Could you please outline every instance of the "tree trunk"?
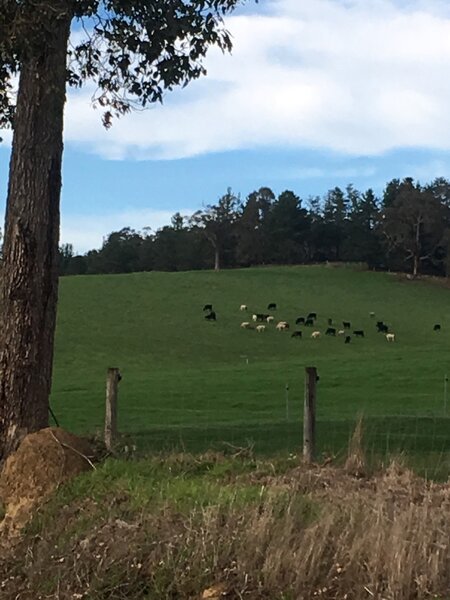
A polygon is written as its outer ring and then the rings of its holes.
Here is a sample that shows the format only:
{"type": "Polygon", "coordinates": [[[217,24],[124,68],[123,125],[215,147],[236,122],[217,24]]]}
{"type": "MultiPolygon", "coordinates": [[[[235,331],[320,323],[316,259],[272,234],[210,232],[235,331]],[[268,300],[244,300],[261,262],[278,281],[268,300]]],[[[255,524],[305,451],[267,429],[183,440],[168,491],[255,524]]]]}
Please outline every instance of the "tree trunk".
{"type": "Polygon", "coordinates": [[[48,425],[49,396],[51,384],[58,278],[59,206],[61,185],[62,137],[65,94],[67,47],[71,18],[67,2],[60,0],[47,0],[44,7],[36,6],[34,11],[45,11],[51,15],[46,21],[45,39],[34,46],[32,56],[24,57],[21,66],[9,176],[3,256],[3,273],[0,286],[2,309],[2,327],[0,335],[0,463],[14,450],[23,433],[37,430],[48,425]]]}
{"type": "Polygon", "coordinates": [[[418,255],[414,255],[413,260],[413,277],[415,277],[418,275],[419,265],[419,257],[418,255]]]}
{"type": "Polygon", "coordinates": [[[219,247],[217,246],[214,247],[215,257],[215,264],[214,269],[215,271],[219,271],[220,269],[220,254],[219,247]]]}
{"type": "Polygon", "coordinates": [[[413,260],[413,277],[416,277],[418,274],[420,258],[421,243],[420,242],[420,228],[423,218],[419,217],[416,224],[415,239],[415,244],[413,260]]]}

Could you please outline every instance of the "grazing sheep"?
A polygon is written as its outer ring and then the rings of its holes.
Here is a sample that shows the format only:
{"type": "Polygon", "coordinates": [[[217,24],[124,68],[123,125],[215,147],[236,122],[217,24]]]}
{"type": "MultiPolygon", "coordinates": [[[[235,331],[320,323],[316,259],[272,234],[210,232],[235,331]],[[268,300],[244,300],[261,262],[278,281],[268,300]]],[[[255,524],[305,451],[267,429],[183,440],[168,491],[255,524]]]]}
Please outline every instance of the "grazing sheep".
{"type": "Polygon", "coordinates": [[[345,331],[341,329],[342,330],[340,330],[336,333],[340,336],[344,335],[345,333],[345,331]]]}
{"type": "Polygon", "coordinates": [[[246,311],[247,309],[247,305],[243,304],[241,305],[240,306],[240,311],[246,311]]]}
{"type": "Polygon", "coordinates": [[[343,328],[346,329],[350,329],[351,327],[351,322],[344,321],[342,322],[343,324],[343,328]]]}
{"type": "Polygon", "coordinates": [[[281,321],[276,325],[276,329],[279,331],[281,331],[289,329],[289,324],[285,321],[281,321]]]}
{"type": "Polygon", "coordinates": [[[267,323],[270,323],[274,321],[274,317],[270,315],[266,318],[267,323]]]}
{"type": "Polygon", "coordinates": [[[253,321],[259,321],[261,322],[266,320],[269,315],[260,313],[257,313],[252,316],[253,321]]]}
{"type": "Polygon", "coordinates": [[[210,312],[212,313],[205,315],[204,319],[205,318],[206,320],[215,321],[216,321],[216,313],[213,311],[210,312]]]}
{"type": "Polygon", "coordinates": [[[355,337],[364,337],[364,331],[362,330],[355,330],[353,333],[355,337]]]}
{"type": "Polygon", "coordinates": [[[317,314],[318,313],[312,312],[308,314],[307,319],[317,319],[317,314]]]}
{"type": "Polygon", "coordinates": [[[242,328],[246,329],[250,328],[251,324],[248,322],[242,322],[240,326],[242,328]]]}
{"type": "Polygon", "coordinates": [[[386,340],[389,342],[395,342],[395,334],[391,333],[386,333],[386,340]]]}
{"type": "Polygon", "coordinates": [[[314,319],[310,318],[306,318],[305,322],[305,326],[314,326],[314,319]]]}
{"type": "Polygon", "coordinates": [[[259,325],[256,327],[256,331],[259,333],[264,332],[266,328],[266,326],[264,325],[259,325]]]}
{"type": "Polygon", "coordinates": [[[314,339],[318,339],[321,335],[320,331],[313,331],[311,334],[311,338],[314,339]]]}
{"type": "Polygon", "coordinates": [[[305,318],[303,317],[298,317],[295,322],[297,324],[304,324],[305,322],[305,318]]]}
{"type": "Polygon", "coordinates": [[[375,312],[370,312],[369,315],[371,318],[375,317],[375,312]]]}
{"type": "Polygon", "coordinates": [[[346,336],[345,338],[345,342],[343,343],[347,344],[351,342],[351,336],[346,336]]]}
{"type": "Polygon", "coordinates": [[[436,331],[440,331],[441,329],[441,325],[439,324],[435,324],[433,330],[436,331]]]}
{"type": "Polygon", "coordinates": [[[276,310],[277,308],[277,307],[276,303],[269,303],[267,307],[268,310],[276,310]]]}
{"type": "Polygon", "coordinates": [[[208,311],[212,311],[212,304],[205,304],[203,308],[203,311],[210,310],[208,311]]]}
{"type": "Polygon", "coordinates": [[[328,327],[325,333],[325,335],[332,336],[336,336],[336,329],[331,327],[328,327]]]}
{"type": "Polygon", "coordinates": [[[301,338],[302,336],[302,332],[300,331],[294,331],[291,335],[292,338],[297,338],[295,337],[301,338]]]}

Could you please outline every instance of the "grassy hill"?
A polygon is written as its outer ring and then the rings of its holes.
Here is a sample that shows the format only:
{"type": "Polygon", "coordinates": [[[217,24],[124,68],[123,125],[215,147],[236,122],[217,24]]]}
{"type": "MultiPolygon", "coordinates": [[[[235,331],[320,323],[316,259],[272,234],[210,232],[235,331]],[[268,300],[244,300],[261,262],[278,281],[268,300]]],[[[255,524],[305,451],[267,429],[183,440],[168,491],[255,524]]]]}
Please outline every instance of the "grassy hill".
{"type": "Polygon", "coordinates": [[[394,275],[320,266],[246,269],[220,272],[146,273],[123,275],[69,277],[61,279],[52,406],[63,426],[78,432],[92,432],[102,427],[106,367],[119,366],[124,377],[120,385],[120,430],[131,435],[140,448],[167,448],[175,445],[196,450],[225,441],[240,445],[250,440],[258,451],[298,450],[301,443],[301,420],[305,366],[317,366],[320,377],[318,389],[318,434],[321,451],[337,452],[345,447],[357,415],[363,413],[366,419],[368,449],[378,453],[402,448],[414,453],[442,453],[450,450],[450,421],[444,411],[444,376],[450,372],[450,290],[430,283],[401,280],[394,275]],[[319,313],[316,328],[324,332],[329,317],[338,324],[349,319],[353,329],[364,329],[366,337],[344,345],[343,338],[311,340],[309,328],[303,328],[304,339],[294,339],[270,326],[264,334],[243,330],[238,325],[251,316],[239,311],[240,304],[247,304],[250,312],[265,312],[268,302],[277,302],[276,320],[286,319],[293,325],[295,318],[313,311],[319,313]],[[396,343],[390,345],[374,326],[377,319],[384,320],[396,334],[396,343]],[[219,318],[216,323],[205,322],[202,306],[212,302],[219,318]],[[289,387],[289,419],[286,414],[286,383],[289,387]],[[434,323],[441,323],[442,332],[433,332],[434,323]]]}

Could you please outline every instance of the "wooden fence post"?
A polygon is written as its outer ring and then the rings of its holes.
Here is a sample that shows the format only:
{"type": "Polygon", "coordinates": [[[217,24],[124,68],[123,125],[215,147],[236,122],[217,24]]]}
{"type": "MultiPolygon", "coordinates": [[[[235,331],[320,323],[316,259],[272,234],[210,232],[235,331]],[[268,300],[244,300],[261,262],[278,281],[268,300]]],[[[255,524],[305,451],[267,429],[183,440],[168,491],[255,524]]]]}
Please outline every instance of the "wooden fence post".
{"type": "Polygon", "coordinates": [[[118,368],[108,368],[107,374],[106,391],[105,429],[104,434],[105,444],[108,451],[112,450],[115,441],[117,437],[117,410],[118,386],[121,376],[118,368]]]}
{"type": "Polygon", "coordinates": [[[305,367],[305,384],[304,407],[303,436],[303,457],[305,462],[310,464],[314,461],[315,449],[315,420],[316,398],[316,384],[318,379],[316,367],[305,367]]]}

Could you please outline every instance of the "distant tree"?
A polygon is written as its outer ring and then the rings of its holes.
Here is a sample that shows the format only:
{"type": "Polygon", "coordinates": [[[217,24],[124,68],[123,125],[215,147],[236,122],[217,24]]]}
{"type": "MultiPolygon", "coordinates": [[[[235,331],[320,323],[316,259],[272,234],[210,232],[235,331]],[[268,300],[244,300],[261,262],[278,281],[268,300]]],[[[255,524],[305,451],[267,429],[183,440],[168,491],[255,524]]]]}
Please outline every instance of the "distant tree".
{"type": "Polygon", "coordinates": [[[189,226],[189,219],[179,214],[181,213],[175,213],[172,218],[170,226],[166,226],[158,230],[154,236],[153,241],[154,270],[175,271],[206,268],[207,262],[205,259],[205,242],[199,233],[189,226]]]}
{"type": "Polygon", "coordinates": [[[263,186],[258,191],[254,192],[261,214],[261,219],[264,221],[267,217],[276,198],[274,193],[271,188],[263,186]]]}
{"type": "Polygon", "coordinates": [[[377,230],[380,214],[379,203],[372,189],[368,189],[363,195],[352,188],[349,196],[349,206],[347,230],[347,235],[343,249],[345,260],[366,262],[369,266],[373,266],[381,260],[381,250],[377,230]]]}
{"type": "Polygon", "coordinates": [[[307,232],[309,225],[307,211],[301,207],[301,200],[293,191],[286,190],[281,193],[273,204],[267,217],[266,232],[269,238],[267,242],[272,262],[292,264],[303,262],[306,257],[307,232]]]}
{"type": "Polygon", "coordinates": [[[180,255],[181,247],[184,241],[182,236],[180,236],[180,231],[171,226],[165,226],[157,230],[154,236],[152,245],[153,257],[153,268],[158,271],[176,271],[180,270],[180,255]]]}
{"type": "Polygon", "coordinates": [[[65,271],[65,275],[79,275],[86,274],[88,268],[87,257],[82,255],[74,255],[70,260],[65,271]]]}
{"type": "Polygon", "coordinates": [[[432,194],[434,198],[440,202],[443,206],[450,207],[450,181],[442,177],[438,177],[433,180],[430,184],[424,186],[424,189],[432,194]]]}
{"type": "Polygon", "coordinates": [[[328,259],[338,261],[342,259],[342,248],[348,233],[347,229],[348,221],[349,199],[339,187],[336,187],[327,193],[324,199],[323,210],[323,238],[322,243],[327,249],[328,259]]]}
{"type": "Polygon", "coordinates": [[[440,253],[442,258],[441,262],[442,266],[440,273],[448,278],[450,274],[450,189],[450,181],[440,176],[425,187],[426,191],[430,192],[433,196],[443,207],[443,220],[442,224],[444,229],[443,239],[440,253]]]}
{"type": "Polygon", "coordinates": [[[191,224],[195,227],[202,233],[212,246],[214,253],[214,268],[216,271],[220,270],[225,256],[227,252],[232,252],[234,248],[236,230],[235,226],[239,217],[241,205],[239,197],[233,194],[231,188],[228,188],[227,193],[219,199],[218,203],[214,205],[208,205],[205,210],[196,212],[191,218],[191,224]]]}
{"type": "Polygon", "coordinates": [[[242,209],[242,213],[237,224],[237,246],[236,250],[238,263],[245,266],[261,264],[267,259],[267,232],[266,228],[267,220],[272,205],[275,199],[274,193],[268,188],[262,188],[249,194],[245,203],[242,209]]]}
{"type": "Polygon", "coordinates": [[[412,189],[413,185],[413,178],[405,178],[402,183],[399,179],[393,179],[387,183],[383,193],[382,203],[385,210],[390,207],[396,199],[401,191],[401,190],[412,189]]]}
{"type": "Polygon", "coordinates": [[[0,0],[0,127],[13,123],[13,139],[8,190],[3,273],[1,281],[2,323],[0,345],[0,461],[10,453],[19,439],[19,432],[36,430],[48,425],[48,398],[50,393],[57,300],[59,215],[61,179],[63,116],[67,84],[79,87],[87,80],[94,80],[95,103],[103,109],[103,123],[108,128],[114,115],[124,114],[134,106],[141,107],[162,99],[164,92],[178,85],[183,85],[205,73],[201,61],[210,46],[217,46],[223,50],[231,49],[231,40],[222,23],[222,16],[234,8],[238,0],[75,0],[0,0]],[[71,25],[79,21],[79,35],[69,44],[71,25]],[[19,74],[17,101],[11,91],[19,74]]]}
{"type": "Polygon", "coordinates": [[[323,219],[321,198],[318,196],[310,196],[307,200],[308,209],[307,210],[309,222],[308,241],[307,247],[308,251],[307,262],[326,260],[326,255],[323,251],[322,246],[323,219]]]}
{"type": "Polygon", "coordinates": [[[60,246],[59,251],[59,274],[66,274],[68,270],[70,263],[73,258],[74,254],[73,249],[73,245],[68,243],[67,243],[60,246]]]}
{"type": "Polygon", "coordinates": [[[384,208],[382,215],[382,223],[380,230],[384,238],[384,243],[388,252],[400,251],[403,256],[403,261],[411,264],[411,270],[414,277],[421,271],[420,265],[425,261],[432,262],[436,260],[442,261],[445,256],[444,244],[448,218],[448,210],[430,191],[413,182],[412,178],[406,178],[397,188],[397,196],[389,198],[388,206],[384,208]]]}
{"type": "Polygon", "coordinates": [[[113,232],[108,235],[104,241],[102,247],[97,256],[97,267],[103,273],[127,273],[134,272],[139,270],[139,265],[140,249],[143,240],[139,233],[129,227],[125,227],[118,231],[113,232]]]}
{"type": "Polygon", "coordinates": [[[152,271],[154,268],[154,236],[151,231],[151,227],[144,227],[141,233],[142,241],[140,248],[139,257],[139,271],[152,271]]]}

